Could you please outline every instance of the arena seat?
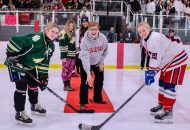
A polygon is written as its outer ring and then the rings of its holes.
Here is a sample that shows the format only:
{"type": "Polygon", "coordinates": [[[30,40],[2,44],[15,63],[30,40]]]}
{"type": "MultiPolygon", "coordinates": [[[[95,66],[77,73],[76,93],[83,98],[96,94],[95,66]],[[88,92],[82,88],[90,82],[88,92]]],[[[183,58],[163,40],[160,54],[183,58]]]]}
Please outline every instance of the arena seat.
{"type": "Polygon", "coordinates": [[[21,13],[19,17],[20,24],[21,23],[29,23],[30,21],[30,14],[28,13],[21,13]]]}

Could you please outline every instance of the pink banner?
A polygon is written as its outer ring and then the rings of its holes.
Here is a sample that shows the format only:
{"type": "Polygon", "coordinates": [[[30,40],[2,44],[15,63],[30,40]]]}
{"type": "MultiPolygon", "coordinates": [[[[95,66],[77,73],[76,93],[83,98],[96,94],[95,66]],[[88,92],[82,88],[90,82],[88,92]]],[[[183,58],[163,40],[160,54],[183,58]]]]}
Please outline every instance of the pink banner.
{"type": "Polygon", "coordinates": [[[5,15],[5,25],[15,25],[16,23],[16,15],[5,15]]]}

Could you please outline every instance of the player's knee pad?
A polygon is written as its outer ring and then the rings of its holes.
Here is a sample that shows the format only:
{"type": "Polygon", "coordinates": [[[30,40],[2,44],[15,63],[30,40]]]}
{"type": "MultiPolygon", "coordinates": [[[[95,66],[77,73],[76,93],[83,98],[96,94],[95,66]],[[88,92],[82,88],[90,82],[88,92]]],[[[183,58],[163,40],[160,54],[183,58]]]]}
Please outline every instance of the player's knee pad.
{"type": "Polygon", "coordinates": [[[19,82],[26,81],[26,74],[22,72],[19,72],[15,70],[9,65],[8,67],[10,79],[12,82],[19,82]]]}

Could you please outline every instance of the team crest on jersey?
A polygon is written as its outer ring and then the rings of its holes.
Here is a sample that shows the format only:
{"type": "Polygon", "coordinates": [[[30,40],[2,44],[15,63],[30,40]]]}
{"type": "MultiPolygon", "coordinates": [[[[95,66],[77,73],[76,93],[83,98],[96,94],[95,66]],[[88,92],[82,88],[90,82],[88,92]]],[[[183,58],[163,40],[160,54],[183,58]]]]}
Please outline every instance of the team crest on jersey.
{"type": "Polygon", "coordinates": [[[32,40],[35,42],[39,40],[40,38],[40,36],[38,35],[36,35],[32,37],[32,40]]]}
{"type": "Polygon", "coordinates": [[[49,47],[45,54],[48,55],[46,54],[50,55],[51,54],[53,50],[50,48],[49,47]]]}
{"type": "Polygon", "coordinates": [[[152,53],[152,59],[158,60],[157,59],[157,53],[152,53]]]}

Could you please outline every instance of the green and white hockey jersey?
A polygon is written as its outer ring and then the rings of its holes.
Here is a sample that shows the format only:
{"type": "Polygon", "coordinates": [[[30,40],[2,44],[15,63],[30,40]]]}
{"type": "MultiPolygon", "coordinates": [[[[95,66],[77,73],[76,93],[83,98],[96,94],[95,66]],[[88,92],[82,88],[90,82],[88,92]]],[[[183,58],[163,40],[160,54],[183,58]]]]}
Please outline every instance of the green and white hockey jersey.
{"type": "MultiPolygon", "coordinates": [[[[50,59],[55,49],[55,47],[53,41],[48,41],[48,43],[46,42],[45,37],[43,32],[41,32],[36,34],[22,35],[16,35],[10,38],[9,42],[7,45],[7,52],[10,53],[18,53],[19,57],[19,63],[25,68],[30,70],[32,69],[36,69],[39,76],[40,75],[48,75],[48,71],[50,59]]],[[[15,67],[16,71],[17,70],[16,68],[18,67],[15,67]]],[[[7,62],[4,63],[7,64],[7,62]]]]}
{"type": "Polygon", "coordinates": [[[61,58],[60,56],[61,59],[68,58],[76,58],[76,47],[75,40],[75,36],[71,36],[73,37],[69,39],[68,35],[66,34],[64,30],[62,30],[59,35],[59,44],[61,55],[60,53],[61,58]]]}

